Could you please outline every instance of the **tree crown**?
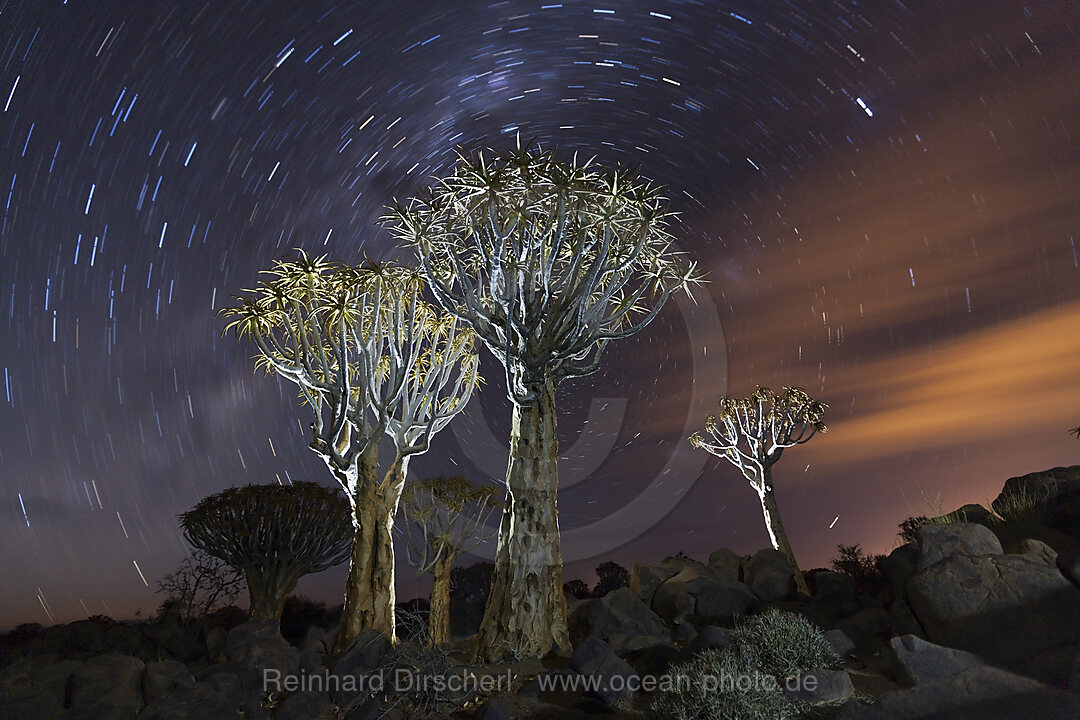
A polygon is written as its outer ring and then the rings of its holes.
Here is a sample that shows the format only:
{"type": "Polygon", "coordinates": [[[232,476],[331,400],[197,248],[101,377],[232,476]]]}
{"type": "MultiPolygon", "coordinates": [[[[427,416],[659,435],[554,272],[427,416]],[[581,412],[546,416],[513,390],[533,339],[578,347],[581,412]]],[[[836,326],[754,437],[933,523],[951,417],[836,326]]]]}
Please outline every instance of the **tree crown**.
{"type": "Polygon", "coordinates": [[[411,481],[406,487],[401,501],[406,520],[401,526],[408,537],[408,561],[421,573],[430,571],[440,559],[471,550],[492,533],[486,528],[486,520],[501,506],[494,497],[500,488],[490,485],[477,485],[458,475],[411,481]]]}

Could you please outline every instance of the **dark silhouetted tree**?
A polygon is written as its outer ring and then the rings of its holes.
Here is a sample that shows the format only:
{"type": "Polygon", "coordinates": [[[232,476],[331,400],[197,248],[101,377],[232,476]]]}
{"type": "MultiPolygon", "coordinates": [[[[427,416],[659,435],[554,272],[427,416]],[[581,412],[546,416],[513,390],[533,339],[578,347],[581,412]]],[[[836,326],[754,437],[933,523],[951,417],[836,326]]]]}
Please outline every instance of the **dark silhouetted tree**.
{"type": "Polygon", "coordinates": [[[297,259],[277,262],[268,281],[222,313],[232,318],[225,329],[250,338],[259,353],[257,364],[299,386],[302,399],[313,413],[311,449],[322,458],[346,495],[352,512],[354,536],[343,614],[335,649],[343,651],[364,627],[373,627],[395,638],[395,600],[393,526],[411,457],[426,453],[431,439],[463,409],[478,381],[478,357],[473,351],[475,333],[454,316],[440,312],[422,298],[424,280],[417,271],[398,265],[369,263],[355,268],[300,254],[297,259]],[[379,475],[380,440],[385,436],[391,437],[396,452],[384,475],[379,475]]]}
{"type": "Polygon", "coordinates": [[[200,549],[193,549],[174,573],[166,574],[157,584],[156,592],[164,595],[158,614],[160,618],[173,618],[181,624],[188,624],[217,610],[235,601],[243,585],[243,575],[223,560],[200,549]]]}
{"type": "Polygon", "coordinates": [[[468,322],[503,366],[512,410],[506,503],[500,527],[492,586],[478,638],[477,655],[485,660],[544,655],[555,645],[569,649],[565,599],[562,589],[562,558],[557,517],[557,439],[555,390],[562,381],[596,372],[607,344],[640,331],[654,319],[670,296],[700,279],[694,265],[673,249],[667,223],[670,216],[660,190],[622,169],[607,172],[590,162],[557,161],[553,153],[519,147],[516,153],[493,156],[460,154],[454,171],[431,187],[425,196],[395,206],[383,220],[397,236],[416,250],[425,276],[438,302],[449,312],[468,322]]]}
{"type": "Polygon", "coordinates": [[[500,504],[491,499],[499,489],[493,486],[478,487],[462,476],[439,477],[410,482],[404,491],[402,508],[405,518],[401,525],[407,537],[408,561],[420,574],[429,573],[434,577],[429,610],[428,640],[435,645],[442,645],[450,641],[450,593],[451,575],[456,557],[471,550],[490,537],[494,531],[487,528],[487,521],[500,504]]]}
{"type": "Polygon", "coordinates": [[[628,585],[630,577],[629,571],[624,567],[612,561],[607,561],[598,565],[595,571],[599,580],[594,587],[593,591],[593,595],[597,597],[601,597],[615,590],[628,585]]]}
{"type": "Polygon", "coordinates": [[[203,499],[194,508],[180,515],[180,523],[186,537],[193,546],[220,559],[244,575],[248,586],[251,617],[279,619],[286,599],[301,576],[320,571],[344,562],[349,556],[352,534],[348,504],[337,490],[309,482],[298,482],[292,485],[250,485],[228,489],[203,499]]]}
{"type": "Polygon", "coordinates": [[[587,583],[580,579],[574,579],[564,583],[563,589],[565,593],[567,593],[579,599],[590,597],[591,593],[587,583]]]}
{"type": "Polygon", "coordinates": [[[809,591],[783,527],[774,491],[771,469],[787,448],[808,442],[816,433],[824,433],[827,429],[821,418],[827,405],[814,399],[802,388],[785,386],[779,395],[766,387],[759,386],[749,398],[724,397],[719,403],[720,415],[707,417],[705,431],[709,438],[695,432],[690,439],[692,445],[727,460],[741,471],[759,497],[766,526],[773,548],[784,553],[795,572],[795,578],[799,591],[808,596],[809,591]]]}

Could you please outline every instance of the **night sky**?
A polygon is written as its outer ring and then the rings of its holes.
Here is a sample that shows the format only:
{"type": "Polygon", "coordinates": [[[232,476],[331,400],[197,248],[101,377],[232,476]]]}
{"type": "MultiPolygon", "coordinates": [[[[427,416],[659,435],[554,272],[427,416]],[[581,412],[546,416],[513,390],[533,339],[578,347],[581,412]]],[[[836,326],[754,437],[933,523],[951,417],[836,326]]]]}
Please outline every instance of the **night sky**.
{"type": "MultiPolygon", "coordinates": [[[[733,468],[689,447],[686,438],[723,393],[747,394],[755,384],[799,384],[828,404],[829,433],[786,453],[774,470],[781,512],[803,567],[825,565],[839,542],[887,552],[904,517],[992,499],[1008,476],[1080,462],[1080,442],[1067,434],[1080,420],[1080,5],[1068,2],[723,2],[712,0],[305,2],[286,1],[0,0],[0,625],[64,622],[102,612],[120,619],[158,606],[153,584],[187,554],[175,517],[205,496],[237,484],[331,479],[301,430],[310,422],[292,386],[253,371],[250,347],[224,336],[218,310],[293,247],[344,261],[407,257],[375,222],[387,202],[413,193],[452,164],[454,147],[507,149],[520,137],[632,166],[669,189],[679,242],[710,275],[696,302],[672,303],[647,330],[611,349],[598,375],[564,384],[559,393],[563,462],[560,504],[567,578],[588,577],[601,560],[653,562],[681,550],[700,558],[723,545],[748,554],[768,543],[756,497],[733,468]]],[[[485,359],[486,384],[477,403],[411,465],[414,476],[461,472],[477,480],[502,474],[509,409],[499,372],[485,359]]],[[[345,566],[303,580],[298,590],[331,603],[340,602],[345,566]]],[[[402,562],[399,596],[424,591],[402,562]]]]}

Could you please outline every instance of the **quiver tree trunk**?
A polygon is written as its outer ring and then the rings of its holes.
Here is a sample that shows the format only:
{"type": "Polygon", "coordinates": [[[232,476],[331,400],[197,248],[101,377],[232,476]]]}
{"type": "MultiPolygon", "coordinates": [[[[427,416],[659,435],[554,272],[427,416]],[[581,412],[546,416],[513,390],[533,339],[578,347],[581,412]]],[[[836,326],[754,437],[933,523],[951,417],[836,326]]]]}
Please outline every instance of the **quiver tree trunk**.
{"type": "Polygon", "coordinates": [[[766,526],[773,548],[780,551],[786,556],[793,571],[797,589],[805,596],[810,597],[810,593],[804,576],[800,569],[782,523],[773,487],[770,473],[766,469],[764,482],[760,488],[756,488],[759,496],[766,526]]]}
{"type": "Polygon", "coordinates": [[[439,646],[447,644],[450,639],[450,583],[451,573],[455,559],[454,553],[448,550],[437,560],[432,570],[433,576],[433,583],[429,611],[429,641],[432,646],[439,646]]]}
{"type": "Polygon", "coordinates": [[[300,575],[293,570],[273,568],[267,569],[251,567],[244,569],[249,593],[249,617],[280,620],[286,599],[295,587],[300,575]]]}
{"type": "Polygon", "coordinates": [[[567,625],[565,597],[562,591],[562,562],[557,513],[557,468],[558,446],[553,382],[549,379],[537,389],[534,405],[514,404],[510,444],[510,456],[506,479],[507,497],[501,521],[491,588],[477,640],[477,657],[492,662],[511,657],[542,657],[556,645],[563,650],[570,650],[567,625]]]}

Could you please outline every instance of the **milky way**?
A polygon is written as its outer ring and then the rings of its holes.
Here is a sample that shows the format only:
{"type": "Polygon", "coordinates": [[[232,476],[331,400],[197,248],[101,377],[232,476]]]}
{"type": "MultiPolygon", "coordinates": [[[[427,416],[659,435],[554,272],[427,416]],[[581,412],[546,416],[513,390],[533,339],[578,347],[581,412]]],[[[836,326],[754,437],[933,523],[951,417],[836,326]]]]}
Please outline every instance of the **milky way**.
{"type": "MultiPolygon", "coordinates": [[[[663,519],[625,518],[600,558],[574,546],[566,577],[584,576],[602,559],[653,561],[680,550],[699,557],[722,545],[749,553],[767,542],[756,500],[732,468],[702,457],[698,471],[663,473],[685,433],[693,386],[706,397],[751,390],[754,384],[801,384],[829,405],[830,433],[785,456],[775,473],[789,534],[805,567],[823,564],[840,541],[886,551],[900,519],[933,506],[987,501],[1007,476],[1080,461],[1080,445],[1066,431],[1080,422],[1080,176],[1080,7],[1070,3],[640,2],[236,2],[0,1],[0,529],[0,626],[154,609],[154,582],[187,553],[174,517],[204,496],[235,484],[329,479],[303,434],[308,421],[292,387],[252,371],[251,350],[221,334],[218,310],[274,260],[298,248],[344,261],[406,256],[375,223],[388,201],[413,193],[452,164],[454,147],[508,149],[518,137],[630,166],[668,187],[680,242],[710,272],[705,301],[723,323],[700,347],[726,359],[727,375],[694,364],[686,315],[673,304],[646,331],[611,351],[600,374],[560,389],[561,432],[568,463],[596,468],[559,497],[563,528],[585,530],[651,488],[678,500],[663,519]],[[574,444],[604,423],[584,423],[595,398],[624,408],[609,444],[574,444]]],[[[481,480],[483,460],[461,430],[443,433],[414,473],[462,472],[481,480]]],[[[480,407],[501,440],[509,410],[497,372],[489,372],[480,407]]],[[[345,574],[342,567],[303,582],[300,589],[334,603],[345,574]]],[[[407,569],[400,574],[403,596],[417,588],[407,569]]]]}

